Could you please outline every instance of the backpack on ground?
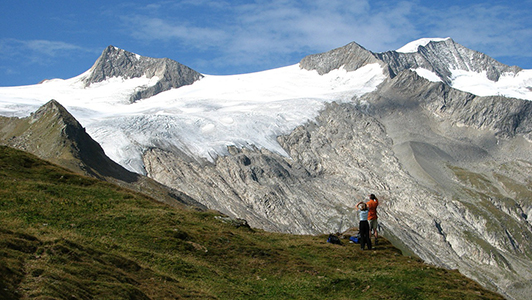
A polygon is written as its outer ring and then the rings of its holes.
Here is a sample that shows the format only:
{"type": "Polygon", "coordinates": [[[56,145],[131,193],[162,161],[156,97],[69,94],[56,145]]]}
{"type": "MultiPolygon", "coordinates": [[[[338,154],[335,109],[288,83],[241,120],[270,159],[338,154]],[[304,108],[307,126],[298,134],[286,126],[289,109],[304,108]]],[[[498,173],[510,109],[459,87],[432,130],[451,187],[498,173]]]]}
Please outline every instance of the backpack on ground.
{"type": "Polygon", "coordinates": [[[330,234],[327,240],[328,243],[342,245],[341,241],[340,240],[336,235],[330,234]]]}

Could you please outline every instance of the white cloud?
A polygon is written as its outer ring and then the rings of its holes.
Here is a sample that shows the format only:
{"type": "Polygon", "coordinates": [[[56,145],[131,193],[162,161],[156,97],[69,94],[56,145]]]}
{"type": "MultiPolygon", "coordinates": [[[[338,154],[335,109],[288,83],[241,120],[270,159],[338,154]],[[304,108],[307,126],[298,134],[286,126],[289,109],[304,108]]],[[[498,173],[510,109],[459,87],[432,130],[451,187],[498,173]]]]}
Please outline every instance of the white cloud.
{"type": "Polygon", "coordinates": [[[311,52],[324,51],[347,44],[352,41],[378,46],[393,44],[400,36],[392,29],[406,26],[410,27],[405,16],[410,12],[410,6],[404,3],[394,4],[387,4],[386,9],[394,18],[390,19],[388,14],[380,13],[373,14],[374,10],[368,1],[353,0],[347,1],[330,0],[294,2],[290,1],[279,0],[266,2],[260,1],[230,5],[222,2],[203,1],[198,4],[180,2],[179,6],[163,4],[145,14],[124,15],[122,19],[129,28],[130,35],[136,38],[151,41],[166,41],[173,40],[182,47],[189,47],[202,51],[213,49],[218,52],[219,58],[229,63],[250,63],[265,59],[274,60],[305,51],[311,52]],[[177,11],[192,6],[203,5],[205,15],[196,14],[185,17],[177,11]],[[226,18],[210,20],[211,10],[226,18]],[[166,10],[176,9],[176,17],[162,11],[166,10]],[[374,31],[379,33],[378,37],[373,35],[374,31]]]}
{"type": "Polygon", "coordinates": [[[136,38],[147,40],[176,40],[188,47],[209,47],[217,45],[227,39],[225,31],[214,28],[203,27],[199,27],[183,22],[170,20],[166,20],[156,17],[145,17],[141,15],[135,15],[122,18],[124,21],[134,25],[130,34],[136,38]]]}
{"type": "Polygon", "coordinates": [[[85,50],[82,47],[75,45],[59,41],[37,40],[31,40],[27,41],[19,41],[22,46],[26,47],[30,51],[37,53],[43,54],[49,56],[56,56],[65,52],[74,51],[81,51],[85,50]]]}
{"type": "Polygon", "coordinates": [[[69,57],[73,54],[81,52],[84,53],[94,53],[96,50],[87,49],[73,44],[60,41],[38,40],[22,40],[9,38],[0,40],[0,54],[6,58],[22,57],[34,63],[44,64],[57,57],[69,57]]]}

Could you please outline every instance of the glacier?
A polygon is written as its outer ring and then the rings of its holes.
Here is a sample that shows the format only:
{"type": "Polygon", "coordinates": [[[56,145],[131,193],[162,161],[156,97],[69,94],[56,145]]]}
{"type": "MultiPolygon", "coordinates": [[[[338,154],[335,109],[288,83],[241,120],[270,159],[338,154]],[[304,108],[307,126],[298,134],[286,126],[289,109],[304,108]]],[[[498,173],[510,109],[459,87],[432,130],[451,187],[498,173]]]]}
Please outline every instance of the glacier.
{"type": "Polygon", "coordinates": [[[127,101],[137,87],[152,85],[159,79],[146,77],[127,79],[117,77],[86,87],[83,82],[88,72],[67,80],[56,79],[29,86],[0,88],[0,115],[22,117],[28,115],[53,98],[67,108],[101,146],[109,157],[131,171],[145,174],[141,156],[144,149],[166,143],[194,157],[211,161],[219,155],[227,154],[227,146],[247,147],[252,145],[284,155],[287,155],[276,140],[277,136],[288,133],[296,127],[317,116],[325,103],[350,101],[352,97],[373,91],[385,78],[381,68],[378,64],[372,64],[351,73],[341,69],[322,76],[315,71],[302,70],[296,65],[249,74],[216,76],[208,75],[191,85],[173,89],[134,103],[127,101]]]}

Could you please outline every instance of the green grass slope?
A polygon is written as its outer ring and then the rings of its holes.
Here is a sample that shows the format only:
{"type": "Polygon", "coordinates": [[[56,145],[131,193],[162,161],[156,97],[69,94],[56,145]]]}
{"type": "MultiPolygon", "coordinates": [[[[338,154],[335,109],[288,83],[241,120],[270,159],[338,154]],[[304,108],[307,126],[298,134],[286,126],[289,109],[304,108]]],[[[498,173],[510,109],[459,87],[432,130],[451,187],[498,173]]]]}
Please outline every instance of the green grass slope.
{"type": "Polygon", "coordinates": [[[297,236],[264,232],[244,226],[237,227],[218,218],[219,213],[180,209],[164,205],[141,194],[95,179],[83,177],[24,152],[0,146],[0,299],[503,299],[499,295],[486,290],[457,272],[436,268],[405,256],[383,238],[376,251],[361,251],[356,244],[333,245],[326,242],[326,236],[297,236]]]}

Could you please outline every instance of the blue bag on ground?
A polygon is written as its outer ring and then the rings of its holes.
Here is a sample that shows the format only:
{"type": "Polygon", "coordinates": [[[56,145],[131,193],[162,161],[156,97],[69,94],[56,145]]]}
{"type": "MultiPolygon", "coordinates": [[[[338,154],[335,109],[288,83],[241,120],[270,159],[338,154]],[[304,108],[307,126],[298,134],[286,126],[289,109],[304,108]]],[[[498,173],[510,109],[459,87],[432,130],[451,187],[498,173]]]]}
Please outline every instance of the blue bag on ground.
{"type": "Polygon", "coordinates": [[[359,237],[358,235],[356,236],[352,236],[348,239],[351,241],[358,244],[359,242],[359,237]]]}

